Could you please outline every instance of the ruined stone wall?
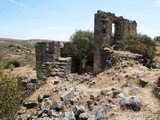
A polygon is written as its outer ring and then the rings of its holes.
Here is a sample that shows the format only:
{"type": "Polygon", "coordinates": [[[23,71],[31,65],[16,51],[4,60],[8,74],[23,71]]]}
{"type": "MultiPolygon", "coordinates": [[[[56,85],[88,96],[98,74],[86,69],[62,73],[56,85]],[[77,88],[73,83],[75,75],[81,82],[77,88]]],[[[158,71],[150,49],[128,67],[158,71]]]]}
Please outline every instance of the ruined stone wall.
{"type": "Polygon", "coordinates": [[[47,62],[55,62],[55,60],[57,60],[60,56],[60,43],[58,42],[52,41],[54,42],[40,42],[36,43],[35,47],[36,59],[37,75],[37,77],[41,78],[43,76],[44,70],[43,72],[44,64],[47,62]]]}
{"type": "Polygon", "coordinates": [[[115,14],[108,12],[99,11],[95,14],[94,27],[94,73],[96,74],[102,71],[103,71],[103,66],[105,66],[104,59],[103,57],[104,51],[103,51],[105,47],[108,47],[112,45],[117,41],[122,39],[125,35],[136,34],[137,34],[137,25],[136,21],[132,21],[125,19],[121,16],[119,17],[115,16],[115,14]],[[114,35],[112,35],[112,27],[114,24],[115,29],[114,31],[114,35]]]}

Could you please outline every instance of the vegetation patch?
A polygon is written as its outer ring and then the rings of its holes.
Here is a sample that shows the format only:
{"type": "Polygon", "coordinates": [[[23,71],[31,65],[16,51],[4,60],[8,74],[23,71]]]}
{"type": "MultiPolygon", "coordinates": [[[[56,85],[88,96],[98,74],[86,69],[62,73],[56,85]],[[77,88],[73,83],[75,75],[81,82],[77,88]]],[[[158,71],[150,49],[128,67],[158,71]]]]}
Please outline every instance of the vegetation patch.
{"type": "Polygon", "coordinates": [[[11,59],[7,61],[4,67],[6,69],[10,68],[10,66],[19,67],[21,66],[20,62],[16,59],[11,59]]]}
{"type": "Polygon", "coordinates": [[[132,35],[126,36],[121,40],[116,43],[120,46],[120,48],[123,50],[127,50],[134,53],[138,53],[143,55],[145,57],[151,60],[154,58],[156,49],[156,44],[150,37],[146,35],[139,34],[137,35],[132,35]]]}
{"type": "Polygon", "coordinates": [[[10,120],[15,119],[15,115],[19,108],[19,107],[23,100],[22,93],[23,88],[22,87],[20,83],[19,83],[17,78],[12,76],[11,75],[10,73],[6,73],[4,74],[1,68],[0,73],[0,119],[4,119],[5,118],[10,120]]]}

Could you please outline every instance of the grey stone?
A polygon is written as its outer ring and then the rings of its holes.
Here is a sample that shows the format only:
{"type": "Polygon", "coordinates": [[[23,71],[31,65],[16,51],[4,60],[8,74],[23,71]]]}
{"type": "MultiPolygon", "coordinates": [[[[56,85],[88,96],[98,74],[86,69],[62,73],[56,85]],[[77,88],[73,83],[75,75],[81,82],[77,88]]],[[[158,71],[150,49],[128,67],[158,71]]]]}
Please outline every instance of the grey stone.
{"type": "Polygon", "coordinates": [[[140,88],[137,86],[132,86],[131,91],[131,93],[135,95],[140,92],[140,88]]]}
{"type": "Polygon", "coordinates": [[[57,85],[59,82],[59,80],[54,80],[54,85],[57,85]]]}
{"type": "Polygon", "coordinates": [[[49,110],[48,115],[51,119],[53,117],[54,118],[58,118],[59,116],[60,115],[56,112],[58,111],[56,111],[52,109],[53,110],[49,110]]]}
{"type": "Polygon", "coordinates": [[[37,83],[37,78],[33,77],[34,78],[30,78],[30,82],[33,83],[37,83]]]}
{"type": "Polygon", "coordinates": [[[81,106],[76,107],[74,112],[75,114],[75,116],[76,120],[80,119],[79,118],[79,116],[80,114],[85,112],[85,109],[83,105],[79,105],[81,106]]]}
{"type": "Polygon", "coordinates": [[[29,80],[28,79],[25,79],[21,80],[21,82],[22,86],[27,87],[27,86],[29,82],[29,80]]]}
{"type": "Polygon", "coordinates": [[[87,113],[81,113],[79,116],[79,120],[88,120],[89,116],[87,113]]]}
{"type": "Polygon", "coordinates": [[[99,106],[94,106],[93,112],[95,116],[95,120],[104,120],[108,119],[108,108],[104,106],[98,105],[99,106]]]}
{"type": "Polygon", "coordinates": [[[38,112],[38,118],[45,117],[49,116],[47,115],[49,111],[47,109],[43,109],[39,111],[38,112]]]}
{"type": "Polygon", "coordinates": [[[61,120],[70,120],[70,119],[65,117],[61,120]]]}
{"type": "Polygon", "coordinates": [[[56,109],[54,110],[59,111],[63,109],[64,107],[65,106],[63,101],[57,100],[59,101],[54,102],[51,107],[51,109],[56,109]]]}
{"type": "Polygon", "coordinates": [[[92,81],[88,83],[89,88],[90,87],[95,86],[96,83],[93,81],[92,81]]]}
{"type": "Polygon", "coordinates": [[[90,115],[88,119],[89,120],[96,120],[95,115],[90,115]]]}
{"type": "Polygon", "coordinates": [[[139,81],[139,84],[143,87],[144,87],[149,83],[147,79],[143,78],[142,77],[139,81]]]}
{"type": "Polygon", "coordinates": [[[23,103],[23,107],[24,106],[29,109],[36,107],[38,104],[38,102],[36,101],[26,101],[23,103]]]}
{"type": "Polygon", "coordinates": [[[158,86],[157,85],[154,89],[154,92],[156,96],[160,99],[160,87],[158,86]]]}
{"type": "Polygon", "coordinates": [[[74,89],[70,89],[72,90],[67,91],[63,94],[60,96],[60,99],[63,101],[70,101],[75,97],[75,93],[74,89]]]}
{"type": "Polygon", "coordinates": [[[121,107],[128,108],[128,109],[132,109],[134,111],[140,111],[141,107],[140,101],[139,97],[135,96],[131,96],[127,97],[123,97],[120,99],[120,103],[121,107]]]}
{"type": "Polygon", "coordinates": [[[70,120],[76,120],[74,116],[74,113],[72,112],[64,112],[64,117],[70,120]]]}
{"type": "Polygon", "coordinates": [[[44,92],[39,94],[38,97],[38,101],[41,102],[42,102],[43,99],[46,98],[50,97],[51,94],[50,91],[46,91],[44,92]]]}
{"type": "Polygon", "coordinates": [[[97,94],[93,94],[91,95],[90,96],[90,100],[95,100],[96,97],[97,99],[97,94]]]}
{"type": "Polygon", "coordinates": [[[93,102],[93,100],[87,100],[87,104],[89,108],[90,106],[93,102]]]}

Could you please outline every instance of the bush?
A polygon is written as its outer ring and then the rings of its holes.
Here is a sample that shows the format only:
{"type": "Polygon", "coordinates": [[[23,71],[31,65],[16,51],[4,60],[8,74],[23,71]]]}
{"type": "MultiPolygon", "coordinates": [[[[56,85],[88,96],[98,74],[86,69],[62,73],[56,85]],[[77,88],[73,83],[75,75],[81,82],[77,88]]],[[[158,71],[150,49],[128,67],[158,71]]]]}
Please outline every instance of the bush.
{"type": "Polygon", "coordinates": [[[11,120],[14,119],[15,119],[15,115],[18,109],[19,109],[19,105],[21,104],[23,99],[22,94],[22,90],[23,90],[20,84],[19,83],[17,78],[12,76],[11,75],[10,73],[4,74],[1,69],[0,72],[0,119],[6,118],[11,120]]]}
{"type": "Polygon", "coordinates": [[[142,54],[145,57],[151,60],[154,58],[156,49],[156,45],[155,43],[149,36],[145,35],[137,34],[139,35],[133,35],[125,36],[122,40],[117,42],[118,44],[121,48],[121,49],[130,51],[130,52],[142,54]]]}
{"type": "Polygon", "coordinates": [[[20,63],[17,59],[11,59],[7,61],[4,67],[6,69],[10,68],[10,66],[16,67],[20,67],[21,64],[20,63]]]}
{"type": "Polygon", "coordinates": [[[155,41],[160,43],[160,36],[158,36],[154,38],[155,41]]]}

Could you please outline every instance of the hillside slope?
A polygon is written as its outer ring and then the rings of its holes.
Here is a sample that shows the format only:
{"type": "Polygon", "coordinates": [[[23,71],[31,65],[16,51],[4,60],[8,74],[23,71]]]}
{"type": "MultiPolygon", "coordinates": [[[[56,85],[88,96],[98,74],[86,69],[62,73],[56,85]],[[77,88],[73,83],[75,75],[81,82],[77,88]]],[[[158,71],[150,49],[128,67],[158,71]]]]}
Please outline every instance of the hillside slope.
{"type": "Polygon", "coordinates": [[[120,55],[126,56],[125,59],[120,59],[115,66],[101,73],[95,77],[92,77],[88,74],[76,75],[78,74],[71,74],[65,79],[61,78],[57,76],[48,78],[45,84],[41,87],[25,100],[24,105],[18,113],[20,115],[17,117],[22,118],[35,119],[40,118],[44,120],[56,119],[59,120],[81,119],[88,120],[131,120],[135,119],[142,120],[155,119],[153,120],[159,119],[158,116],[160,113],[160,109],[158,106],[160,105],[159,100],[154,91],[156,86],[158,86],[158,80],[160,76],[160,69],[150,69],[144,66],[137,61],[131,58],[137,55],[128,52],[120,51],[113,51],[120,55]],[[28,108],[27,105],[32,106],[28,108]]]}

